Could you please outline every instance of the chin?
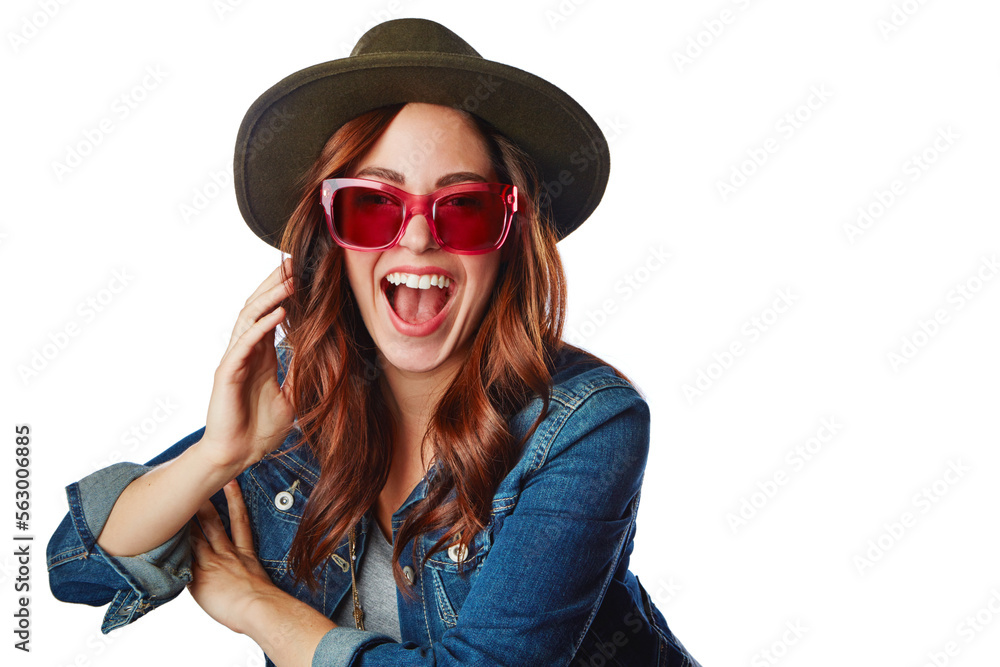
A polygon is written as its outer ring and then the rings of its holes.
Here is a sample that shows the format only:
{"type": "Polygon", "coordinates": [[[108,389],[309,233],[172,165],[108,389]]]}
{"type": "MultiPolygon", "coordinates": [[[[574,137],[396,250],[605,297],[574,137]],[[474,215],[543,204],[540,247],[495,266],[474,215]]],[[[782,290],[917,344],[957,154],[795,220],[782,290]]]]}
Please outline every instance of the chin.
{"type": "Polygon", "coordinates": [[[443,350],[440,346],[418,345],[414,349],[410,346],[403,346],[403,350],[396,346],[388,346],[381,350],[386,363],[401,371],[416,373],[425,373],[435,370],[444,364],[452,355],[452,350],[443,350]],[[418,349],[431,347],[435,349],[418,349]]]}

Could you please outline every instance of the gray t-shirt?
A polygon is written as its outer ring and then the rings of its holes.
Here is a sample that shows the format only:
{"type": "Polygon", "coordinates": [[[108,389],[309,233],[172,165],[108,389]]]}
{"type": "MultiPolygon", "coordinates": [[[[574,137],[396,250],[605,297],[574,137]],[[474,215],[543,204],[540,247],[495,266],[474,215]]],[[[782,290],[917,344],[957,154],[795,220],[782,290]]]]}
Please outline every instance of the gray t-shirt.
{"type": "MultiPolygon", "coordinates": [[[[363,621],[366,630],[378,632],[388,635],[401,642],[397,601],[397,588],[393,577],[391,564],[392,546],[378,526],[372,521],[371,531],[367,537],[366,548],[356,565],[355,574],[359,599],[364,614],[363,621]]],[[[339,626],[355,628],[353,594],[349,589],[332,616],[332,620],[339,626]]]]}

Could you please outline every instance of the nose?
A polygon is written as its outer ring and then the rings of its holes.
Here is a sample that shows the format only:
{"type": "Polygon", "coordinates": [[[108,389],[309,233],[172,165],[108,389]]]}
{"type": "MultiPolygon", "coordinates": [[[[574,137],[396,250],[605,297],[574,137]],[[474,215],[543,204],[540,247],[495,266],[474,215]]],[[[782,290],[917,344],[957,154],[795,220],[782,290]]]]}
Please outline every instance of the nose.
{"type": "Polygon", "coordinates": [[[427,251],[440,249],[432,233],[427,219],[422,212],[415,214],[411,217],[399,244],[415,254],[420,254],[427,251]]]}

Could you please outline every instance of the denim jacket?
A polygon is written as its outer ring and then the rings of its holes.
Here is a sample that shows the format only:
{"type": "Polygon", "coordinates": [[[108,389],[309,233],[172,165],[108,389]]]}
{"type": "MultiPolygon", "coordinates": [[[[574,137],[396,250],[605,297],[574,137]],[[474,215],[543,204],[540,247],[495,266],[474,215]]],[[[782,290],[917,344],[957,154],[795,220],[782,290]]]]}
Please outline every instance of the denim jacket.
{"type": "MultiPolygon", "coordinates": [[[[412,602],[396,592],[402,643],[380,633],[339,626],[325,634],[313,655],[313,666],[464,665],[699,666],[673,634],[638,578],[628,568],[636,527],[636,516],[649,446],[649,409],[637,391],[609,368],[568,351],[561,355],[554,375],[548,412],[526,444],[519,461],[495,489],[489,524],[474,536],[465,555],[452,548],[433,553],[421,569],[417,565],[444,530],[419,536],[415,563],[407,543],[400,563],[419,596],[412,602]]],[[[160,547],[133,557],[113,557],[95,543],[119,495],[130,482],[200,440],[205,428],[188,435],[146,464],[116,463],[67,486],[69,511],[47,545],[47,562],[51,591],[60,600],[97,606],[109,604],[101,629],[104,634],[131,622],[179,595],[191,580],[190,523],[160,547]]],[[[352,587],[346,538],[316,572],[320,585],[315,591],[294,583],[286,557],[320,467],[306,446],[287,452],[302,433],[294,427],[281,447],[239,475],[259,559],[275,584],[329,617],[352,587]]],[[[392,518],[393,539],[416,502],[424,498],[437,467],[434,463],[392,518]]],[[[543,408],[538,396],[509,421],[515,438],[522,437],[543,408]]],[[[356,554],[362,559],[369,534],[378,529],[370,509],[356,526],[356,554]]],[[[283,382],[291,349],[278,343],[279,382],[283,382]]],[[[227,504],[221,490],[211,498],[228,530],[227,504]]]]}

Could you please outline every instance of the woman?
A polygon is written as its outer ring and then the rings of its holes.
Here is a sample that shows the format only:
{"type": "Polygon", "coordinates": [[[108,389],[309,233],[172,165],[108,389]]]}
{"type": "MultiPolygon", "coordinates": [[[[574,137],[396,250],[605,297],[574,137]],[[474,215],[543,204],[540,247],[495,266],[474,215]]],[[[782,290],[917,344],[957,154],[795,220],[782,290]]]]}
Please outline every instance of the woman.
{"type": "Polygon", "coordinates": [[[403,19],[380,24],[363,36],[350,57],[298,71],[263,94],[248,111],[238,135],[234,173],[240,209],[253,232],[291,255],[248,298],[216,375],[205,425],[144,466],[118,463],[69,486],[70,512],[48,545],[52,592],[61,600],[109,605],[102,632],[129,623],[187,588],[214,619],[260,643],[271,665],[695,665],[628,566],[649,437],[649,407],[621,373],[560,340],[566,298],[556,242],[582,223],[601,199],[607,179],[606,143],[590,116],[558,88],[526,72],[485,60],[455,34],[431,20],[403,19]],[[288,332],[275,350],[275,326],[288,332]]]}

